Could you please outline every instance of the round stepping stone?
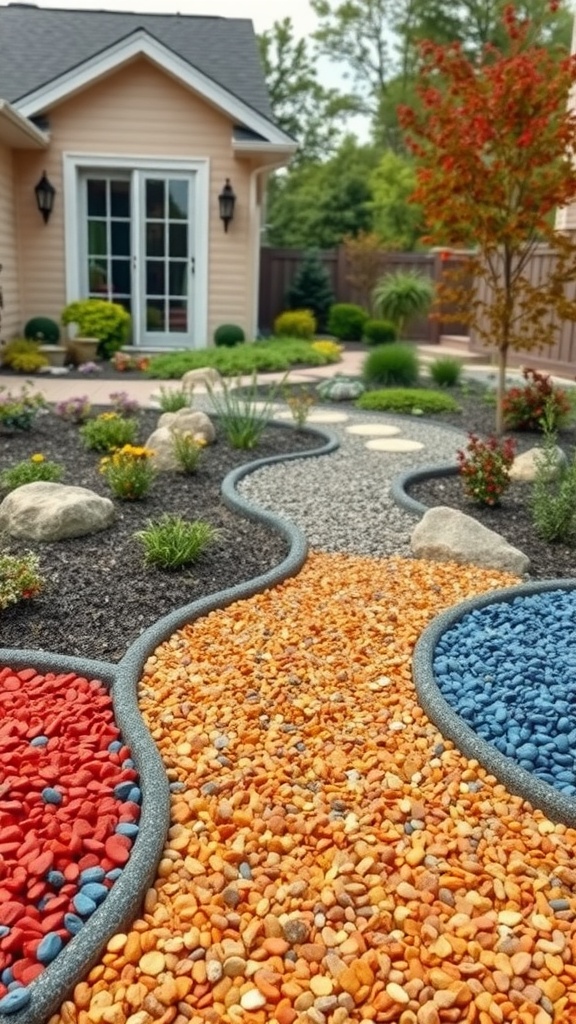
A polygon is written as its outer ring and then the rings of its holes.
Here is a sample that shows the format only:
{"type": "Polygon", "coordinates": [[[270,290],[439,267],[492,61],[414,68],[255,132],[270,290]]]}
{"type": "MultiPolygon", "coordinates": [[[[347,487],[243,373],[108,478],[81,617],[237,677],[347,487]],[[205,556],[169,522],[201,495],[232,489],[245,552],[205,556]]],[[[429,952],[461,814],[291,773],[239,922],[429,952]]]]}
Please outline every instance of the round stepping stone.
{"type": "Polygon", "coordinates": [[[347,432],[354,435],[365,436],[391,436],[401,433],[400,428],[380,423],[374,423],[372,424],[358,424],[352,425],[346,428],[347,432]]]}
{"type": "Polygon", "coordinates": [[[378,451],[399,453],[420,450],[425,447],[422,443],[408,439],[392,437],[383,437],[379,438],[375,438],[366,442],[366,448],[371,450],[378,451]]]}

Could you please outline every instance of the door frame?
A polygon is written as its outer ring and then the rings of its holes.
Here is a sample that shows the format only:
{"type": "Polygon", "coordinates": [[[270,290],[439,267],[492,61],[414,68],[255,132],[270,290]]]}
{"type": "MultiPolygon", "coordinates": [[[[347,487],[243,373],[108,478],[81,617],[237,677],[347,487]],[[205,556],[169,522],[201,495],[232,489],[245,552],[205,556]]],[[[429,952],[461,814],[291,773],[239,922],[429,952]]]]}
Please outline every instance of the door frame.
{"type": "MultiPolygon", "coordinates": [[[[181,344],[174,344],[175,348],[190,347],[199,348],[208,344],[209,210],[210,161],[207,157],[188,160],[151,157],[120,157],[116,155],[63,153],[63,160],[66,303],[84,298],[81,288],[82,277],[79,256],[84,229],[83,222],[81,176],[87,172],[119,171],[169,174],[173,173],[195,174],[193,220],[193,246],[195,258],[194,298],[189,335],[182,335],[181,344]]],[[[140,308],[133,312],[132,323],[133,335],[132,344],[142,347],[142,312],[140,308]]]]}

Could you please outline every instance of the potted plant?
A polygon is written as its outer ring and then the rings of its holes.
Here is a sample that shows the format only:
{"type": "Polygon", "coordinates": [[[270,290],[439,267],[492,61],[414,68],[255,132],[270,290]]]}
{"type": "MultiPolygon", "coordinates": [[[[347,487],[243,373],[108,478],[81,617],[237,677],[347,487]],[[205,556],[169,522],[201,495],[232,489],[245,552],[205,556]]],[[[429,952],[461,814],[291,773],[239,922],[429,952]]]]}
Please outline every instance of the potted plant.
{"type": "Polygon", "coordinates": [[[83,363],[98,358],[108,359],[128,341],[131,324],[130,314],[120,304],[97,299],[88,299],[71,302],[63,311],[61,318],[63,325],[76,325],[77,333],[71,340],[71,347],[77,362],[83,363]]]}
{"type": "Polygon", "coordinates": [[[26,324],[24,330],[25,339],[37,343],[39,353],[46,359],[49,366],[60,368],[64,366],[66,355],[66,347],[59,344],[60,338],[60,330],[58,324],[49,317],[38,316],[30,319],[26,324]]]}

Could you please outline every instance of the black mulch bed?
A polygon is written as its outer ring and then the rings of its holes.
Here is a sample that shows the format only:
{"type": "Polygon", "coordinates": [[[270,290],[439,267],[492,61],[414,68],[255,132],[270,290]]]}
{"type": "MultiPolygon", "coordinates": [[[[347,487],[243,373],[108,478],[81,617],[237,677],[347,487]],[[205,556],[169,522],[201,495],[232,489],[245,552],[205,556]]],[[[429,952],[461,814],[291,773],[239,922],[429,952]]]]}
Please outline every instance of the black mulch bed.
{"type": "MultiPolygon", "coordinates": [[[[2,547],[15,554],[29,549],[39,554],[47,587],[35,600],[23,601],[0,612],[0,647],[30,648],[115,662],[123,656],[129,644],[160,617],[181,606],[266,572],[287,555],[287,543],[274,531],[226,508],[220,497],[221,481],[230,470],[255,459],[319,446],[318,440],[288,427],[268,427],[257,447],[250,452],[231,449],[217,426],[217,443],[206,448],[198,472],[191,476],[175,473],[161,473],[144,502],[117,502],[117,516],[112,528],[90,536],[48,544],[28,543],[4,537],[2,547]],[[193,566],[173,572],[144,567],[141,546],[131,535],[166,512],[206,521],[220,530],[219,537],[193,566]]],[[[99,454],[83,447],[77,429],[49,412],[38,417],[32,431],[0,436],[0,470],[16,464],[36,452],[64,465],[67,470],[62,482],[87,487],[109,498],[111,494],[98,470],[99,454]]],[[[143,444],[157,426],[158,412],[139,412],[139,442],[143,444]]]]}

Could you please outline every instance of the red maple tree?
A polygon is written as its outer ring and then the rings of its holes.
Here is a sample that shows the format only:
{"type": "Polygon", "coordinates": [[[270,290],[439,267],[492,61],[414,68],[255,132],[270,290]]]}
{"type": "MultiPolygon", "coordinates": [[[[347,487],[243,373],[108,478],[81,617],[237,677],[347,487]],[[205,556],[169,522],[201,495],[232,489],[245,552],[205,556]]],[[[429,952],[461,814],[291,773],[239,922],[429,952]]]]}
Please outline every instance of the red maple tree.
{"type": "MultiPolygon", "coordinates": [[[[503,432],[502,402],[509,349],[541,349],[554,342],[561,319],[576,319],[576,300],[567,285],[576,278],[576,245],[568,232],[554,229],[554,213],[576,199],[576,112],[567,101],[576,80],[576,56],[562,57],[534,44],[534,24],[522,20],[512,5],[503,13],[507,44],[500,52],[488,46],[479,65],[468,58],[459,45],[423,44],[418,110],[402,107],[398,113],[418,165],[415,201],[423,207],[429,230],[428,243],[446,247],[471,247],[472,255],[462,270],[469,280],[472,273],[476,284],[472,299],[461,275],[451,273],[439,288],[438,298],[460,306],[459,318],[464,317],[482,341],[498,351],[498,375],[496,430],[503,432]],[[536,248],[545,243],[552,251],[547,279],[532,282],[528,268],[536,248]]],[[[552,0],[549,10],[554,11],[559,4],[552,0]]]]}

